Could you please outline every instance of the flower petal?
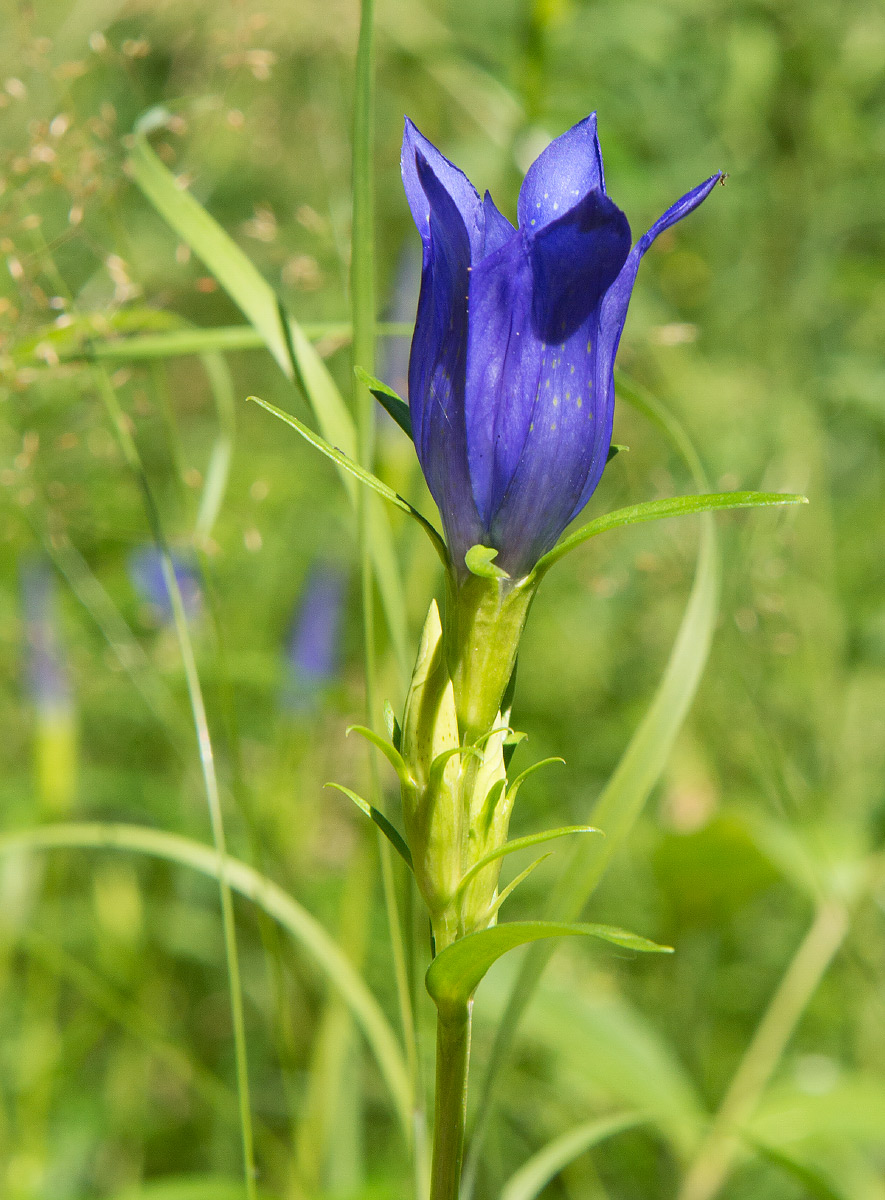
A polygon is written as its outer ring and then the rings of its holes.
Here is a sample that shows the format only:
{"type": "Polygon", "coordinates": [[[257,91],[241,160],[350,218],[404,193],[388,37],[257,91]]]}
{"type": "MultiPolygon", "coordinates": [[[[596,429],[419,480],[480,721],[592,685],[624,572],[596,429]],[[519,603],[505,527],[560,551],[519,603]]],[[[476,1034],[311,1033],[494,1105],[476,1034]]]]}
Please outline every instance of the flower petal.
{"type": "Polygon", "coordinates": [[[416,157],[420,154],[431,167],[435,176],[450,197],[461,218],[468,237],[472,253],[478,258],[482,253],[485,220],[482,200],[466,175],[445,158],[408,118],[406,117],[401,157],[401,168],[404,188],[412,215],[419,232],[425,241],[430,237],[430,212],[429,203],[419,175],[416,157]]]}
{"type": "MultiPolygon", "coordinates": [[[[470,316],[465,412],[469,468],[474,498],[481,520],[491,533],[490,544],[500,549],[499,565],[512,574],[524,574],[537,556],[555,543],[579,494],[594,454],[596,433],[590,389],[594,376],[595,346],[588,349],[588,330],[596,331],[599,305],[629,252],[630,232],[625,216],[597,191],[534,237],[521,233],[471,271],[470,316]]],[[[604,461],[607,445],[599,450],[604,461]]]]}
{"type": "MultiPolygon", "coordinates": [[[[631,251],[619,274],[606,295],[601,306],[597,339],[596,384],[597,400],[606,416],[610,429],[614,403],[614,387],[613,376],[614,362],[625,322],[630,299],[642,257],[660,233],[679,221],[702,203],[722,177],[722,172],[717,173],[693,189],[667,210],[640,239],[631,251]]],[[[604,458],[589,474],[570,518],[574,518],[586,504],[599,482],[606,462],[604,458]]]]}
{"type": "Polygon", "coordinates": [[[626,217],[610,200],[599,192],[591,191],[570,210],[529,238],[533,277],[533,316],[537,333],[547,342],[562,342],[587,320],[617,277],[630,251],[631,233],[626,217]]]}
{"type": "Polygon", "coordinates": [[[570,209],[591,190],[605,193],[602,155],[598,140],[596,114],[592,113],[550,144],[534,162],[525,176],[518,199],[518,221],[521,229],[539,229],[570,209]]]}
{"type": "Polygon", "coordinates": [[[462,554],[482,537],[469,483],[464,415],[464,388],[468,333],[468,286],[471,250],[467,229],[454,199],[419,148],[416,153],[416,174],[427,208],[428,232],[424,242],[421,289],[409,365],[409,396],[415,446],[428,486],[439,508],[451,548],[463,547],[462,554]]]}
{"type": "Polygon", "coordinates": [[[513,236],[516,231],[508,219],[501,214],[494,203],[490,194],[487,190],[483,202],[485,225],[485,234],[483,250],[483,257],[490,255],[499,249],[513,236]]]}

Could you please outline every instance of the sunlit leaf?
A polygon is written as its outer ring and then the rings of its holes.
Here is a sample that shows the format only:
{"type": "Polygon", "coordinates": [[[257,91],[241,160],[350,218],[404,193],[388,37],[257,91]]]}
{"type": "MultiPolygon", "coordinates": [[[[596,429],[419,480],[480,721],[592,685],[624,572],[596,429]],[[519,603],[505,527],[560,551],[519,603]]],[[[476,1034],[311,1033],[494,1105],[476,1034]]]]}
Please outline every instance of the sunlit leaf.
{"type": "Polygon", "coordinates": [[[458,889],[459,893],[484,869],[493,862],[512,853],[572,834],[597,833],[602,831],[590,826],[564,826],[535,833],[511,840],[493,850],[482,858],[469,869],[461,879],[458,889]]]}
{"type": "Polygon", "coordinates": [[[221,864],[214,848],[182,836],[140,826],[90,823],[72,823],[44,826],[19,833],[0,835],[0,856],[49,848],[110,849],[134,851],[181,864],[217,880],[222,869],[231,888],[252,901],[272,918],[280,923],[312,958],[346,1002],[371,1047],[392,1096],[405,1139],[410,1142],[413,1131],[413,1101],[408,1073],[398,1041],[374,996],[342,950],[319,922],[281,887],[245,863],[229,857],[221,864]]]}
{"type": "Polygon", "coordinates": [[[328,782],[324,786],[334,788],[352,800],[355,805],[378,826],[406,863],[411,870],[413,866],[411,853],[407,844],[401,834],[381,812],[358,794],[345,786],[334,782],[328,782]]]}
{"type": "Polygon", "coordinates": [[[599,924],[544,921],[525,921],[508,923],[470,934],[454,942],[439,953],[428,968],[426,979],[427,990],[440,1010],[456,1009],[468,1002],[479,983],[496,960],[511,949],[543,939],[576,936],[594,937],[627,949],[645,952],[669,953],[673,950],[620,928],[599,924]]]}
{"type": "Polygon", "coordinates": [[[408,405],[395,391],[360,367],[356,366],[353,371],[357,377],[379,402],[388,414],[410,439],[414,440],[410,411],[408,405]]]}

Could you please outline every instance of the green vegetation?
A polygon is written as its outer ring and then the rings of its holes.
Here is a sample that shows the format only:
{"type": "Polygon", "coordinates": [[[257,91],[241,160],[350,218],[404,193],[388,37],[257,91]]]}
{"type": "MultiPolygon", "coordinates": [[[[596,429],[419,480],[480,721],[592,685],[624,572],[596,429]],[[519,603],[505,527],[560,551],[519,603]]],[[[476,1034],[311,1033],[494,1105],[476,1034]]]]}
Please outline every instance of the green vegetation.
{"type": "MultiPolygon", "coordinates": [[[[885,297],[882,229],[885,17],[874,0],[760,0],[375,2],[375,158],[356,162],[376,201],[359,207],[358,270],[351,276],[351,171],[359,23],[356,0],[36,3],[4,7],[0,70],[0,763],[0,1197],[16,1200],[392,1200],[422,1195],[435,1008],[423,987],[430,937],[394,848],[402,824],[394,772],[346,728],[371,723],[380,739],[385,698],[398,713],[440,562],[405,507],[435,518],[407,433],[379,411],[373,436],[365,381],[353,385],[351,278],[363,367],[402,397],[420,251],[398,179],[403,112],[513,216],[520,176],[547,140],[596,108],[611,189],[639,234],[672,198],[721,167],[728,183],[645,256],[622,346],[616,455],[580,523],[606,532],[575,547],[545,579],[523,638],[515,703],[514,778],[525,773],[511,833],[528,848],[504,859],[502,883],[526,875],[505,908],[508,922],[570,921],[633,931],[675,954],[639,954],[598,936],[545,940],[496,962],[476,998],[466,1191],[478,1200],[777,1200],[885,1198],[885,558],[885,297]],[[709,514],[618,529],[604,515],[677,495],[752,491],[807,494],[809,505],[709,514]],[[340,455],[369,462],[401,509],[362,499],[340,455]],[[284,411],[338,449],[331,462],[247,396],[284,411]],[[561,838],[529,875],[538,830],[594,825],[607,834],[561,838]],[[372,364],[370,279],[373,258],[379,321],[372,364]]],[[[467,986],[478,964],[451,959],[436,970],[438,988],[467,986]]]]}

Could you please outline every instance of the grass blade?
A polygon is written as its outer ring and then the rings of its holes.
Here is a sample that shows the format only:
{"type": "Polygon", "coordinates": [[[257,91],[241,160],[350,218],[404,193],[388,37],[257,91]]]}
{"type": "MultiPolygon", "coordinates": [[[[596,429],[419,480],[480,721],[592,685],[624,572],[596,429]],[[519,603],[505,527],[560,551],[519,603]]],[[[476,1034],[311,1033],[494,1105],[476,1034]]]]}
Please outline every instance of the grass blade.
{"type": "Polygon", "coordinates": [[[609,1137],[642,1124],[647,1119],[639,1114],[628,1113],[582,1123],[549,1143],[529,1159],[510,1179],[501,1192],[500,1200],[534,1200],[546,1186],[561,1170],[586,1151],[609,1137]]]}
{"type": "MultiPolygon", "coordinates": [[[[251,901],[282,926],[310,956],[345,1000],[367,1039],[387,1083],[406,1140],[412,1135],[412,1096],[404,1061],[397,1039],[377,1001],[339,946],[318,921],[280,886],[244,862],[227,856],[222,864],[230,887],[251,901]]],[[[120,849],[148,855],[185,866],[216,880],[219,876],[218,857],[213,847],[180,835],[135,825],[84,822],[50,825],[0,836],[0,856],[56,848],[97,849],[120,849]]]]}
{"type": "MultiPolygon", "coordinates": [[[[276,294],[243,252],[192,195],[182,189],[142,136],[137,136],[128,162],[135,180],[153,206],[221,284],[261,336],[263,342],[288,378],[297,378],[311,406],[323,437],[351,459],[358,459],[357,429],[332,376],[299,324],[281,310],[276,294]]],[[[385,514],[375,505],[371,505],[369,548],[390,635],[401,674],[407,680],[409,673],[404,595],[398,573],[391,567],[395,562],[390,525],[385,514]]],[[[356,503],[356,487],[345,471],[342,476],[349,498],[356,503]]]]}

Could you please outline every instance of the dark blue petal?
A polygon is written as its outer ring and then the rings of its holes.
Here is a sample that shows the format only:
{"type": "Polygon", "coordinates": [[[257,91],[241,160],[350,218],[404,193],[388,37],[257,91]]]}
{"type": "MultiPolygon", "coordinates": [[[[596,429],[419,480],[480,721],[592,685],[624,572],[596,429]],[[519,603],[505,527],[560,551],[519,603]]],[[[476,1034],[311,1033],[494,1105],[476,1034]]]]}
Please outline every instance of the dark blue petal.
{"type": "MultiPolygon", "coordinates": [[[[625,322],[630,299],[642,257],[658,235],[686,216],[702,203],[723,176],[718,172],[703,183],[690,191],[666,211],[640,239],[629,255],[623,267],[605,297],[601,307],[597,340],[598,348],[596,383],[597,394],[607,412],[610,426],[614,400],[613,368],[616,355],[625,322]]],[[[605,459],[589,475],[574,508],[570,519],[577,515],[586,504],[599,482],[605,463],[605,459]]]]}
{"type": "Polygon", "coordinates": [[[482,257],[486,257],[501,248],[516,232],[509,220],[501,214],[495,205],[488,191],[486,191],[483,202],[485,225],[485,233],[482,257]]]}
{"type": "Polygon", "coordinates": [[[417,156],[421,155],[430,166],[438,181],[449,195],[462,220],[474,257],[479,258],[483,251],[485,217],[481,199],[466,175],[445,158],[419,130],[406,117],[401,157],[401,168],[404,188],[412,215],[419,232],[425,241],[430,237],[430,211],[429,202],[419,176],[417,156]]]}
{"type": "Polygon", "coordinates": [[[521,230],[538,229],[561,216],[591,191],[605,192],[602,156],[597,135],[596,113],[592,113],[550,144],[530,167],[521,188],[518,201],[518,219],[521,230]]]}
{"type": "Polygon", "coordinates": [[[587,320],[618,275],[630,251],[631,233],[626,217],[609,199],[598,192],[590,192],[567,213],[529,238],[533,277],[533,315],[537,333],[547,342],[562,342],[587,320]]]}
{"type": "MultiPolygon", "coordinates": [[[[590,388],[596,349],[588,353],[588,329],[595,332],[600,302],[625,261],[630,245],[629,227],[623,213],[599,193],[592,193],[534,238],[522,232],[472,270],[470,293],[470,324],[465,411],[471,483],[479,514],[500,554],[497,562],[512,574],[524,574],[560,534],[595,456],[596,426],[590,388]]],[[[604,461],[607,445],[599,450],[604,461]]]]}
{"type": "Polygon", "coordinates": [[[470,488],[464,415],[464,390],[468,335],[468,287],[471,252],[468,234],[459,207],[420,150],[416,154],[416,174],[427,204],[428,232],[424,245],[421,290],[409,366],[409,396],[416,451],[430,490],[439,508],[453,556],[462,556],[471,545],[483,540],[470,488]]]}

